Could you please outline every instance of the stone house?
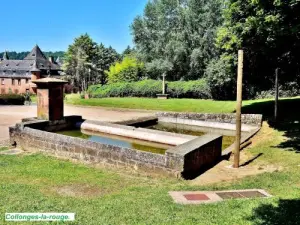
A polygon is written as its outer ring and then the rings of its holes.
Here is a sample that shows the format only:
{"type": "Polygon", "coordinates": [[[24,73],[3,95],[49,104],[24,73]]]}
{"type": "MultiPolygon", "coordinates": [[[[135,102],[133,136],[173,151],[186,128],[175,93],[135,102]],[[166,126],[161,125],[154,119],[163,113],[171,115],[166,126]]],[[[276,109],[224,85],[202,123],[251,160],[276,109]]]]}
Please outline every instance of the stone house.
{"type": "Polygon", "coordinates": [[[8,93],[23,94],[28,91],[32,93],[36,93],[36,85],[31,82],[32,81],[50,76],[53,77],[59,77],[62,71],[60,61],[57,62],[51,57],[47,59],[37,44],[28,55],[22,60],[10,60],[7,52],[5,52],[2,59],[0,59],[0,94],[10,94],[8,93]]]}

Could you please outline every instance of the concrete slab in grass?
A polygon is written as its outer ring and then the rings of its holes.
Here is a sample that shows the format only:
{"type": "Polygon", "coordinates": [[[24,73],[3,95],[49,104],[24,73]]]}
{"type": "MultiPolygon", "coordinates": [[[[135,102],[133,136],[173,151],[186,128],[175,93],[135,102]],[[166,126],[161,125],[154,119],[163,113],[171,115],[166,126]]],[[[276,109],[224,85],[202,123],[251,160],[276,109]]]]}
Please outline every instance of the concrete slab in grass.
{"type": "Polygon", "coordinates": [[[260,189],[250,189],[246,190],[240,190],[218,191],[182,191],[184,192],[173,191],[169,192],[170,195],[173,199],[175,203],[182,204],[203,204],[214,203],[226,200],[233,199],[242,199],[261,198],[265,198],[272,197],[271,195],[264,190],[260,189]]]}

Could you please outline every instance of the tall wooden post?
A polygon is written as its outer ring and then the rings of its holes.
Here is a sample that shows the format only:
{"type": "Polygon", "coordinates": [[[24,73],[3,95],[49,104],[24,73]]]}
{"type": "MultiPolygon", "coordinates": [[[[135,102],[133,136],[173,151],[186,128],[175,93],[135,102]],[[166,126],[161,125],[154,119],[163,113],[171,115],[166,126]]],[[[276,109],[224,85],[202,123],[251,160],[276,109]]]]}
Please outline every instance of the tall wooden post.
{"type": "Polygon", "coordinates": [[[275,72],[275,102],[274,117],[275,121],[277,121],[278,117],[278,108],[279,92],[279,80],[278,82],[279,71],[280,71],[278,67],[275,72]]]}
{"type": "Polygon", "coordinates": [[[241,118],[242,98],[242,90],[243,70],[243,59],[244,53],[243,55],[243,50],[239,50],[238,55],[238,65],[237,84],[237,96],[236,115],[236,140],[234,156],[234,163],[233,167],[235,168],[239,168],[240,160],[240,152],[241,132],[241,118]]]}

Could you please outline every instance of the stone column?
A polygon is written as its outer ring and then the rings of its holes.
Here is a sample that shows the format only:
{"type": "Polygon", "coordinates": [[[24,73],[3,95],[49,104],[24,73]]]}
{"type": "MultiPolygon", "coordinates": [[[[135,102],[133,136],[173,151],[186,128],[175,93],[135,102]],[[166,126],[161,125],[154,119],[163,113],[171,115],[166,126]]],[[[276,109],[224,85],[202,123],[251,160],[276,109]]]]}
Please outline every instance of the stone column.
{"type": "Polygon", "coordinates": [[[166,94],[166,86],[165,79],[166,75],[165,73],[161,76],[163,77],[162,84],[162,94],[157,94],[157,98],[160,99],[168,99],[168,94],[166,94]]]}
{"type": "Polygon", "coordinates": [[[162,84],[162,94],[165,95],[165,86],[166,88],[165,84],[165,80],[166,74],[165,73],[161,76],[163,77],[162,84]]]}
{"type": "Polygon", "coordinates": [[[64,117],[64,94],[63,85],[68,82],[65,81],[53,78],[44,78],[32,82],[36,84],[37,86],[37,117],[38,119],[54,121],[57,120],[62,120],[64,117]]]}

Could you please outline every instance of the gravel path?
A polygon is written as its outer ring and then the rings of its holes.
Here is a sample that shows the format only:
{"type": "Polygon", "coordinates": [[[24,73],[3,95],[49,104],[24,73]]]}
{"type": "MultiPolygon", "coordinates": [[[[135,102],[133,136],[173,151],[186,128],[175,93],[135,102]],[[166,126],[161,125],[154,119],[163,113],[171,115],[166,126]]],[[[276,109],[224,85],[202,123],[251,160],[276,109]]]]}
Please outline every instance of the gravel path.
{"type": "MultiPolygon", "coordinates": [[[[73,106],[65,105],[65,115],[81,115],[84,119],[115,122],[118,121],[134,119],[141,117],[153,116],[155,112],[149,111],[144,111],[121,109],[112,109],[96,107],[85,107],[73,106]]],[[[21,121],[22,118],[35,117],[37,109],[35,105],[30,106],[0,106],[0,143],[8,139],[9,137],[8,128],[13,125],[21,121]]]]}

